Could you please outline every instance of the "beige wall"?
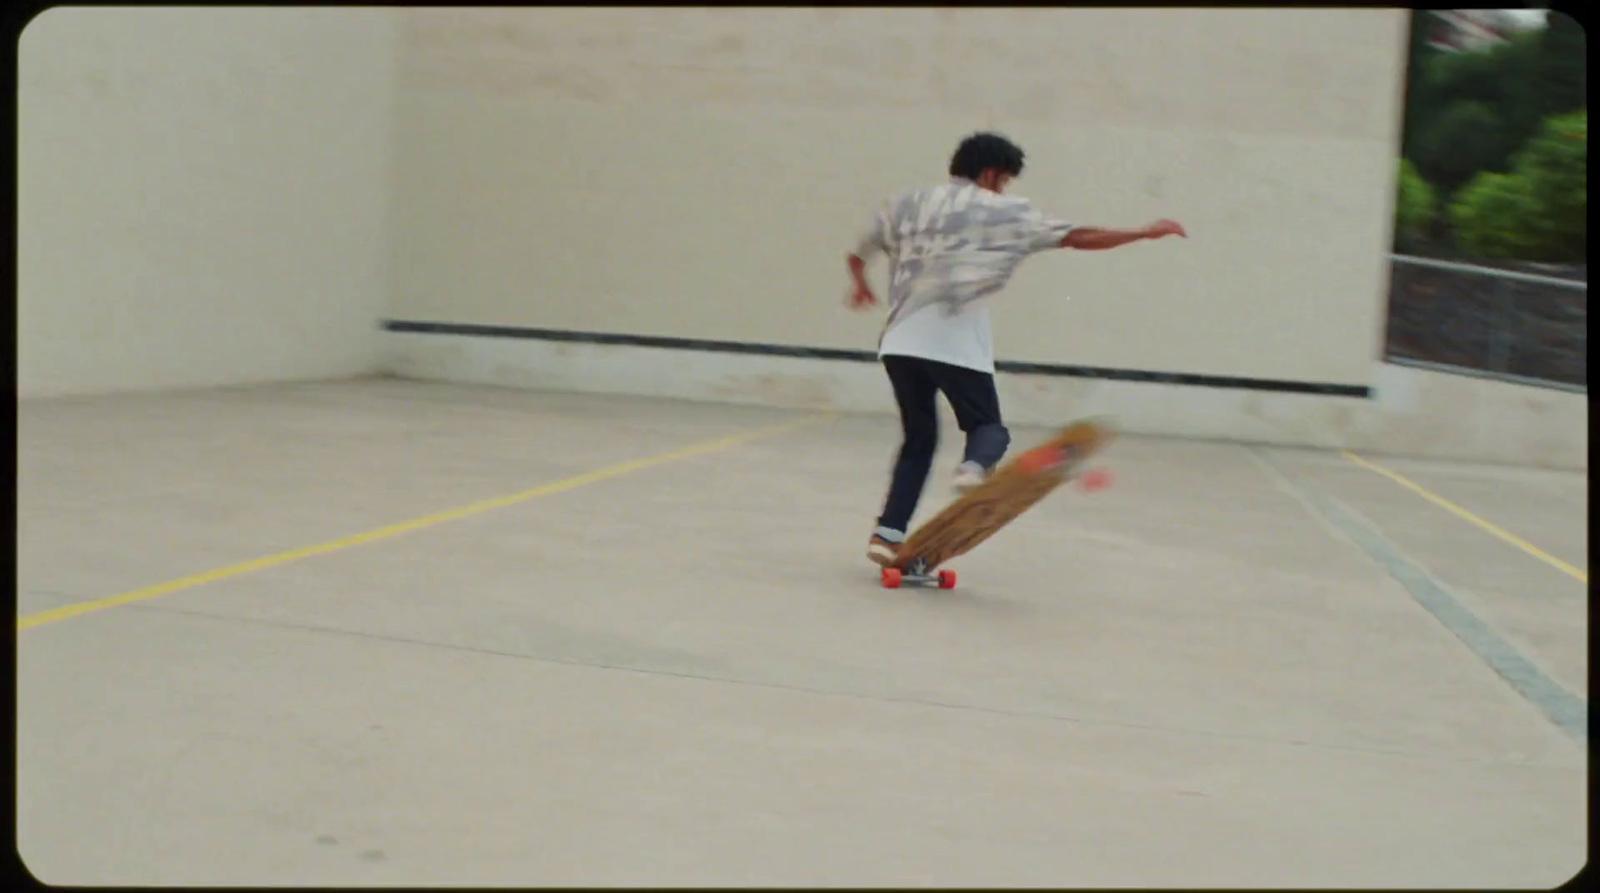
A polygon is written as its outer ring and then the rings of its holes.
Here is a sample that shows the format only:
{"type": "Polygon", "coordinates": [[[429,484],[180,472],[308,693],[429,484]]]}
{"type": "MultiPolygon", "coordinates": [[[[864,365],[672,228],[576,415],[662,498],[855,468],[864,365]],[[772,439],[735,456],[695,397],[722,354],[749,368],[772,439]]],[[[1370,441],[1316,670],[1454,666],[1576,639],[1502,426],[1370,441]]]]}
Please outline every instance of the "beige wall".
{"type": "MultiPolygon", "coordinates": [[[[1052,428],[1084,416],[1107,417],[1124,433],[1247,442],[1576,470],[1588,469],[1588,395],[1376,362],[1367,376],[1374,389],[1370,398],[1233,389],[1146,382],[1001,373],[997,383],[1007,422],[1014,427],[1052,428]]],[[[870,363],[505,338],[390,332],[386,336],[390,367],[401,377],[557,391],[632,394],[673,399],[892,415],[895,403],[885,375],[870,363]]],[[[939,402],[947,437],[955,428],[946,403],[939,402]]]]}
{"type": "Polygon", "coordinates": [[[405,10],[400,95],[398,265],[391,317],[859,348],[874,344],[878,320],[843,312],[842,254],[881,197],[941,177],[957,139],[978,127],[998,127],[1023,143],[1031,164],[1017,191],[1072,220],[1120,225],[1173,215],[1194,237],[1108,253],[1044,256],[1027,265],[997,311],[997,349],[1006,359],[1367,384],[1378,352],[1403,59],[1404,10],[998,9],[877,10],[589,9],[405,10]]]}
{"type": "Polygon", "coordinates": [[[22,397],[340,376],[375,370],[380,354],[375,326],[389,289],[388,198],[397,30],[393,10],[201,8],[167,9],[62,7],[45,11],[27,26],[19,42],[19,389],[22,397]]]}

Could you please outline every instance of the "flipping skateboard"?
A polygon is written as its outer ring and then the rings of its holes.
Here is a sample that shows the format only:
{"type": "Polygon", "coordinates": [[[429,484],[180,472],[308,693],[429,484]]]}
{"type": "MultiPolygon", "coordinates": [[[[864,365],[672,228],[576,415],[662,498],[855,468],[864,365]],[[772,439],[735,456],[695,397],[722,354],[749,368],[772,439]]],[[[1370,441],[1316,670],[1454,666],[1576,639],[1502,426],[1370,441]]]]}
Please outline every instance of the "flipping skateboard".
{"type": "Polygon", "coordinates": [[[881,570],[882,585],[896,589],[903,584],[932,585],[948,589],[956,585],[955,571],[937,569],[943,564],[970,551],[1064,483],[1080,476],[1083,489],[1099,489],[1109,484],[1109,474],[1103,471],[1085,471],[1083,464],[1113,438],[1109,427],[1091,420],[1071,424],[1049,440],[1021,454],[1001,466],[987,480],[955,501],[917,530],[902,545],[894,562],[881,570]]]}

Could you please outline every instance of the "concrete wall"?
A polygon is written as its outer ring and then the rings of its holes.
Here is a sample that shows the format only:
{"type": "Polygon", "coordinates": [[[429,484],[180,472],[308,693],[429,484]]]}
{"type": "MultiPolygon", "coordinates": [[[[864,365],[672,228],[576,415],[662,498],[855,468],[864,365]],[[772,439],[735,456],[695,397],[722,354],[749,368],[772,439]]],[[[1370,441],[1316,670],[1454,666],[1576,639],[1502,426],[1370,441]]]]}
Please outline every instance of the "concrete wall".
{"type": "MultiPolygon", "coordinates": [[[[997,381],[1007,418],[1014,425],[1052,426],[1087,415],[1111,416],[1120,430],[1133,433],[1253,442],[1565,469],[1588,468],[1588,396],[1583,394],[1373,362],[1370,397],[1343,397],[1144,382],[1001,373],[997,381]]],[[[402,377],[579,392],[640,394],[670,398],[869,413],[893,413],[893,397],[882,370],[872,363],[490,337],[389,332],[390,369],[402,377]]],[[[940,402],[947,432],[955,430],[946,405],[940,402]]]]}
{"type": "Polygon", "coordinates": [[[1044,256],[1025,269],[996,314],[1004,359],[1375,386],[1372,399],[1010,374],[1000,377],[1008,412],[1016,423],[1047,425],[1086,413],[1112,413],[1130,431],[1587,468],[1587,397],[1378,364],[1404,14],[1397,10],[134,9],[47,10],[22,33],[19,68],[19,383],[22,396],[320,378],[376,371],[460,381],[878,412],[892,406],[881,374],[872,364],[526,340],[379,332],[379,317],[849,348],[871,347],[878,323],[843,311],[842,255],[879,196],[940,177],[955,140],[975,127],[1001,127],[1031,151],[1021,191],[1062,215],[1120,225],[1167,214],[1186,221],[1195,238],[1103,254],[1044,256]]]}
{"type": "Polygon", "coordinates": [[[997,350],[1006,359],[1368,385],[1381,330],[1406,12],[1381,9],[406,9],[401,94],[399,277],[391,317],[852,348],[872,346],[879,321],[843,312],[843,255],[877,203],[891,192],[941,179],[956,141],[974,128],[997,127],[1020,141],[1031,161],[1016,191],[1073,220],[1120,225],[1171,215],[1187,224],[1194,238],[1103,253],[1046,255],[1025,267],[997,312],[997,350]]]}
{"type": "Polygon", "coordinates": [[[330,377],[375,371],[381,346],[376,328],[389,288],[388,208],[397,32],[394,11],[302,8],[57,8],[46,10],[26,27],[19,42],[19,391],[23,397],[330,377]]]}
{"type": "MultiPolygon", "coordinates": [[[[391,319],[860,350],[873,347],[879,320],[843,311],[843,254],[881,196],[942,177],[951,149],[967,131],[992,126],[1014,135],[1031,155],[1018,190],[1052,211],[1087,222],[1131,224],[1166,215],[1185,221],[1194,237],[1100,254],[1061,254],[1034,259],[996,307],[997,348],[1002,360],[1371,386],[1370,398],[1012,373],[999,377],[1008,415],[1019,425],[1051,425],[1085,414],[1112,414],[1127,431],[1586,469],[1587,396],[1380,364],[1407,13],[1381,9],[647,9],[406,9],[399,94],[397,273],[391,319]]],[[[881,372],[872,363],[468,335],[389,332],[386,368],[405,377],[879,413],[894,405],[881,372]]]]}

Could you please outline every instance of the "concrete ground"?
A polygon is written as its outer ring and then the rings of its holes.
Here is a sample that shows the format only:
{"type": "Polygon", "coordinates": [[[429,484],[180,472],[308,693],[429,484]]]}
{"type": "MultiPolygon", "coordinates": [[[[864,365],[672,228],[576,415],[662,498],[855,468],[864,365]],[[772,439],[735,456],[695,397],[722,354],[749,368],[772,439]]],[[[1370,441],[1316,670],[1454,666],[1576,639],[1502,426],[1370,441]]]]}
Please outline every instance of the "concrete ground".
{"type": "MultiPolygon", "coordinates": [[[[466,885],[877,885],[1550,887],[1586,862],[1587,582],[1587,475],[1363,457],[1425,489],[1435,500],[1338,454],[1125,436],[1104,459],[1119,483],[1098,495],[1063,490],[961,561],[958,590],[883,590],[862,552],[897,437],[893,419],[377,381],[31,403],[20,407],[18,816],[20,853],[37,878],[53,884],[466,885]]],[[[922,518],[949,498],[941,477],[927,491],[922,518]]]]}

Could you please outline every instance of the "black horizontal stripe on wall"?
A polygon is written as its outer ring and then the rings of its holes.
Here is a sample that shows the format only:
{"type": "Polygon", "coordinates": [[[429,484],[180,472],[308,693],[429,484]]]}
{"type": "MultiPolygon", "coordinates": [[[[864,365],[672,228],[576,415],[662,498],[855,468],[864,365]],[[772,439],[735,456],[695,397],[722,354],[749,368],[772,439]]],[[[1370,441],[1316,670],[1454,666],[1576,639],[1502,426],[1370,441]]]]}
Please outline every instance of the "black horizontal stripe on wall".
{"type": "MultiPolygon", "coordinates": [[[[427,334],[506,338],[575,343],[598,344],[856,362],[877,363],[877,354],[873,351],[600,332],[406,320],[386,320],[381,324],[386,331],[427,334]]],[[[1372,393],[1367,385],[1346,385],[1282,380],[999,360],[996,364],[997,371],[1007,373],[1155,383],[1189,386],[1366,398],[1372,393]]]]}

